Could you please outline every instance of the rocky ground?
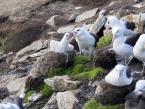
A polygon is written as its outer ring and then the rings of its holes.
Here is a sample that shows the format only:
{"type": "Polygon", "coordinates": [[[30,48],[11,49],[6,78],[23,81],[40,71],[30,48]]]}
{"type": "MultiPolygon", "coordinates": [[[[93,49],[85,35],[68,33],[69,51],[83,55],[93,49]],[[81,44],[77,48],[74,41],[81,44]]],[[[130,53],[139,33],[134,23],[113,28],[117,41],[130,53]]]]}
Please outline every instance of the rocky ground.
{"type": "MultiPolygon", "coordinates": [[[[109,34],[101,38],[98,43],[96,49],[96,53],[93,59],[89,60],[87,56],[80,56],[74,51],[68,53],[68,61],[66,64],[66,55],[64,54],[49,52],[49,43],[51,39],[60,40],[65,32],[68,32],[78,26],[83,26],[88,30],[92,27],[98,16],[99,11],[104,9],[107,10],[106,15],[110,15],[114,14],[121,18],[136,22],[137,30],[135,31],[144,32],[144,24],[145,16],[144,12],[145,6],[144,2],[136,3],[132,0],[126,0],[128,1],[120,0],[46,0],[0,0],[0,59],[0,100],[1,100],[10,95],[16,95],[19,91],[25,87],[26,91],[26,95],[24,99],[24,104],[26,109],[124,109],[125,96],[134,89],[134,83],[130,86],[123,87],[123,92],[121,88],[114,87],[106,88],[107,84],[103,80],[105,75],[120,61],[122,61],[121,57],[116,56],[114,52],[108,50],[111,46],[111,42],[112,36],[109,34]],[[115,94],[111,95],[113,91],[115,94]]],[[[145,77],[137,72],[141,70],[142,66],[141,62],[134,60],[130,65],[133,71],[134,81],[145,77]]],[[[72,42],[77,50],[78,48],[75,42],[72,42]]]]}

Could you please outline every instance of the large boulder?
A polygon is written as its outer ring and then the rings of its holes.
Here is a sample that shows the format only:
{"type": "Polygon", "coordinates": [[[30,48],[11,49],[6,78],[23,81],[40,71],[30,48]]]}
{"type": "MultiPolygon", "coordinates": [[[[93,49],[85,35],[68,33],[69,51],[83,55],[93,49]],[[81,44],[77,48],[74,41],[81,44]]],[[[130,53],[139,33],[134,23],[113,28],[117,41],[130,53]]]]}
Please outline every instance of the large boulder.
{"type": "Polygon", "coordinates": [[[18,92],[25,87],[26,77],[21,77],[23,78],[18,78],[14,80],[9,83],[8,83],[7,87],[10,93],[14,93],[14,94],[18,92]]]}
{"type": "Polygon", "coordinates": [[[68,62],[66,63],[67,56],[66,55],[62,53],[48,52],[39,58],[34,65],[33,69],[30,72],[30,74],[28,78],[27,77],[26,86],[27,88],[36,87],[43,82],[43,77],[46,77],[49,71],[53,68],[59,68],[63,67],[62,68],[72,65],[73,59],[75,55],[75,52],[73,51],[69,52],[68,53],[68,62]]]}
{"type": "Polygon", "coordinates": [[[70,76],[54,76],[56,77],[45,79],[44,81],[47,85],[51,87],[52,90],[56,91],[60,91],[73,90],[77,89],[79,84],[81,83],[78,81],[71,81],[69,77],[70,76]]]}
{"type": "Polygon", "coordinates": [[[60,109],[80,109],[80,107],[78,105],[78,99],[77,99],[72,91],[66,91],[64,92],[58,92],[56,96],[58,107],[60,109]]]}
{"type": "Polygon", "coordinates": [[[56,98],[56,94],[53,94],[50,98],[49,100],[42,109],[58,109],[57,101],[56,98]]]}
{"type": "Polygon", "coordinates": [[[99,84],[96,89],[95,95],[95,99],[101,103],[104,104],[120,104],[125,102],[125,98],[127,94],[128,94],[134,89],[135,85],[133,82],[132,84],[128,86],[118,87],[112,85],[105,82],[105,80],[102,80],[99,84]]]}
{"type": "Polygon", "coordinates": [[[48,19],[46,23],[50,26],[52,26],[54,28],[58,27],[56,26],[61,26],[67,24],[67,19],[64,18],[66,17],[59,15],[55,15],[53,16],[49,19],[48,19]]]}
{"type": "Polygon", "coordinates": [[[4,51],[7,52],[11,52],[11,51],[15,52],[18,51],[23,48],[27,46],[33,42],[34,41],[39,39],[44,35],[46,34],[45,31],[47,29],[47,25],[45,24],[40,24],[35,22],[31,24],[20,25],[22,26],[15,31],[11,33],[7,36],[7,39],[5,43],[5,47],[4,51]]]}
{"type": "Polygon", "coordinates": [[[95,56],[94,62],[95,66],[100,67],[102,67],[106,69],[110,69],[114,68],[114,67],[117,63],[116,58],[116,54],[112,51],[108,50],[108,46],[107,48],[102,48],[104,49],[97,50],[97,52],[95,56]]]}
{"type": "Polygon", "coordinates": [[[127,95],[125,105],[125,109],[145,109],[145,104],[144,106],[145,100],[145,93],[143,92],[142,94],[138,94],[138,92],[131,92],[131,93],[127,95]]]}
{"type": "Polygon", "coordinates": [[[81,14],[76,17],[75,22],[80,22],[85,20],[96,16],[98,9],[99,8],[96,8],[85,12],[81,14]]]}

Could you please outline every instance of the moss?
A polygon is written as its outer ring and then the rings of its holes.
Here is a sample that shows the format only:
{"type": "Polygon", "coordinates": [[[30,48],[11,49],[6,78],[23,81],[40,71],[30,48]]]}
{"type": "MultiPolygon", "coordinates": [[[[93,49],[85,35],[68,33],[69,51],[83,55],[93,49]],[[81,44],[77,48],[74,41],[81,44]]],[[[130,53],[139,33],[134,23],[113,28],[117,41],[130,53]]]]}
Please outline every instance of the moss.
{"type": "Polygon", "coordinates": [[[48,97],[52,95],[53,91],[52,90],[49,86],[45,84],[42,89],[42,94],[44,97],[48,97]]]}
{"type": "Polygon", "coordinates": [[[93,100],[88,101],[84,106],[84,109],[123,109],[123,105],[122,104],[116,105],[108,105],[104,106],[99,103],[93,99],[93,100]]]}
{"type": "Polygon", "coordinates": [[[100,41],[97,43],[97,48],[100,48],[110,45],[112,41],[112,35],[113,34],[109,33],[98,40],[100,41]]]}
{"type": "Polygon", "coordinates": [[[99,68],[96,68],[92,70],[82,73],[78,74],[75,75],[74,78],[78,79],[81,80],[79,79],[84,80],[92,80],[96,78],[98,76],[103,74],[104,73],[104,69],[100,68],[102,67],[97,67],[99,68]]]}
{"type": "Polygon", "coordinates": [[[76,55],[74,59],[74,65],[79,64],[85,64],[89,62],[89,58],[87,56],[81,55],[76,55]]]}
{"type": "Polygon", "coordinates": [[[24,98],[24,102],[27,103],[28,102],[28,98],[36,91],[31,90],[27,92],[24,98]]]}
{"type": "Polygon", "coordinates": [[[5,43],[7,39],[8,38],[0,38],[0,52],[2,52],[3,54],[5,47],[5,43]]]}

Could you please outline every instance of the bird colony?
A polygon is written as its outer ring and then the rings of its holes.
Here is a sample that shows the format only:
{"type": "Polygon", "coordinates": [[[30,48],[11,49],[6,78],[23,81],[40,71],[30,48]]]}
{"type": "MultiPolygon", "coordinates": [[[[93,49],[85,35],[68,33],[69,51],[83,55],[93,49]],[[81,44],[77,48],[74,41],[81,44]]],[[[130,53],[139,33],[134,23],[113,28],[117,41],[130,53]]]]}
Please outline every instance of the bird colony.
{"type": "MultiPolygon", "coordinates": [[[[105,33],[108,32],[112,32],[113,36],[113,40],[112,41],[113,48],[112,50],[118,55],[124,57],[125,61],[125,63],[120,64],[120,63],[115,66],[105,77],[105,81],[110,84],[117,87],[129,85],[132,83],[133,79],[132,75],[132,71],[129,66],[129,64],[134,57],[143,63],[143,67],[141,70],[142,75],[144,73],[145,61],[145,34],[135,32],[134,30],[136,27],[135,28],[135,23],[122,20],[119,19],[115,16],[105,16],[107,20],[105,24],[104,25],[104,29],[105,33]]],[[[78,45],[79,49],[79,54],[82,55],[88,55],[91,60],[92,53],[93,54],[94,54],[96,46],[97,41],[96,39],[100,36],[93,34],[84,28],[82,27],[76,27],[74,30],[64,34],[63,38],[59,41],[55,40],[51,40],[50,43],[50,51],[51,51],[59,53],[63,53],[67,55],[67,52],[70,51],[74,50],[74,46],[70,44],[70,41],[74,38],[76,41],[78,45]]],[[[133,92],[129,95],[128,96],[137,94],[138,95],[139,95],[145,91],[145,80],[139,80],[136,84],[136,86],[133,92]]],[[[20,106],[17,104],[7,102],[9,103],[1,103],[0,105],[0,109],[20,109],[20,106]]],[[[67,58],[66,63],[68,60],[67,58]]]]}

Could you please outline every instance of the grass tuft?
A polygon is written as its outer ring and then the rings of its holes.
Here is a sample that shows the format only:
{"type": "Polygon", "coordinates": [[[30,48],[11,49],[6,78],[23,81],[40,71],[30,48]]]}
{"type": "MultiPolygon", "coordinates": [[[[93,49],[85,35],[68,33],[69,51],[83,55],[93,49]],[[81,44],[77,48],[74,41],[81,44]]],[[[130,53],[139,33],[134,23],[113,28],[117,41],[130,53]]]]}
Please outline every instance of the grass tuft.
{"type": "Polygon", "coordinates": [[[98,76],[103,74],[104,73],[104,69],[101,68],[101,67],[97,67],[99,68],[96,68],[92,70],[78,74],[77,74],[73,77],[80,80],[93,80],[98,76]]]}
{"type": "Polygon", "coordinates": [[[109,33],[98,40],[100,41],[97,43],[97,48],[102,48],[111,44],[112,40],[112,35],[113,34],[109,33]]]}
{"type": "Polygon", "coordinates": [[[27,92],[24,98],[24,102],[27,103],[28,102],[28,98],[36,91],[31,90],[27,92]]]}
{"type": "Polygon", "coordinates": [[[86,103],[85,104],[83,109],[123,109],[123,105],[122,104],[116,105],[108,105],[104,106],[97,102],[97,101],[93,99],[91,100],[86,103]]]}
{"type": "Polygon", "coordinates": [[[44,97],[48,97],[52,95],[53,91],[52,90],[49,86],[45,84],[42,89],[42,94],[44,97]]]}

